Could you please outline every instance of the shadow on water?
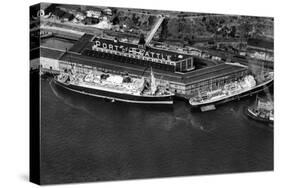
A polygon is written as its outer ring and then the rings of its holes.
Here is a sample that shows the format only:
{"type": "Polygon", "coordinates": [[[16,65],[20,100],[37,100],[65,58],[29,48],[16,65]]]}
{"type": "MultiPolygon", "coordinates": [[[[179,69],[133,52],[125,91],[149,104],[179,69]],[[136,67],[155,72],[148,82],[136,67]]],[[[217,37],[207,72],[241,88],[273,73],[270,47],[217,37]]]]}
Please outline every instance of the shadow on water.
{"type": "Polygon", "coordinates": [[[54,95],[62,101],[69,107],[86,113],[94,119],[95,119],[112,123],[116,123],[141,124],[149,124],[159,126],[164,126],[161,128],[169,129],[176,123],[173,121],[182,120],[175,115],[174,105],[158,105],[140,104],[126,103],[117,101],[113,102],[111,100],[94,97],[70,91],[57,85],[50,79],[49,84],[54,95]]]}
{"type": "MultiPolygon", "coordinates": [[[[187,102],[175,100],[173,105],[158,105],[136,104],[120,102],[112,102],[109,100],[85,95],[73,92],[56,85],[51,79],[49,82],[53,94],[71,108],[81,111],[87,114],[92,118],[101,121],[114,124],[115,123],[125,123],[131,125],[135,124],[140,126],[149,125],[156,127],[160,127],[166,130],[169,130],[177,125],[188,126],[194,129],[205,132],[209,132],[214,130],[222,124],[225,124],[225,120],[232,120],[234,121],[264,129],[269,128],[263,123],[254,121],[246,115],[245,111],[248,106],[254,103],[256,95],[249,97],[219,105],[215,111],[201,112],[200,110],[191,108],[187,102]]],[[[260,93],[259,95],[264,95],[264,93],[260,93]]]]}
{"type": "MultiPolygon", "coordinates": [[[[252,119],[248,116],[246,112],[248,107],[254,104],[256,100],[256,94],[251,96],[245,97],[239,100],[236,100],[222,104],[216,105],[216,110],[201,112],[200,108],[196,108],[186,107],[189,108],[191,124],[203,131],[211,131],[220,126],[224,124],[229,125],[239,123],[245,127],[256,128],[262,129],[266,131],[272,131],[272,125],[269,123],[256,121],[252,119]]],[[[268,95],[267,91],[257,94],[260,96],[264,96],[268,95]]]]}

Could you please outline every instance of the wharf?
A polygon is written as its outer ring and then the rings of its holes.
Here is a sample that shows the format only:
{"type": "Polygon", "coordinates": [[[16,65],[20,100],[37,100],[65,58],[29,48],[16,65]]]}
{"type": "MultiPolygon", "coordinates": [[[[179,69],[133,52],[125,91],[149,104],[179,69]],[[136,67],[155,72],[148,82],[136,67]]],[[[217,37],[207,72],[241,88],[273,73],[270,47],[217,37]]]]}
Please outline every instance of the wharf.
{"type": "MultiPolygon", "coordinates": [[[[139,64],[134,61],[128,61],[120,59],[118,61],[112,57],[96,56],[94,54],[88,53],[91,50],[93,35],[85,34],[68,50],[61,50],[42,46],[38,49],[34,50],[40,52],[38,56],[46,58],[42,61],[44,69],[45,68],[55,69],[59,71],[60,67],[68,65],[75,65],[82,69],[84,68],[91,69],[91,67],[95,67],[105,71],[119,74],[124,73],[128,73],[132,75],[149,77],[149,73],[148,68],[150,68],[150,64],[139,64]]],[[[153,69],[155,77],[164,84],[169,82],[171,90],[175,92],[178,97],[183,98],[181,97],[187,98],[195,94],[199,87],[206,87],[212,83],[215,84],[221,84],[228,80],[239,78],[239,77],[249,71],[247,66],[241,66],[233,64],[221,63],[219,64],[205,67],[186,72],[176,72],[155,67],[153,69]]],[[[172,55],[177,52],[166,52],[172,55]]]]}
{"type": "MultiPolygon", "coordinates": [[[[216,77],[225,76],[231,73],[247,69],[244,67],[226,64],[217,65],[192,71],[185,73],[180,73],[167,71],[156,69],[154,71],[156,78],[160,78],[172,82],[177,82],[183,84],[187,84],[191,83],[205,80],[216,77]]],[[[106,69],[122,72],[128,72],[132,74],[141,75],[143,74],[145,67],[133,64],[114,61],[115,60],[102,59],[90,56],[82,55],[70,52],[68,52],[63,54],[59,60],[62,61],[73,62],[81,64],[90,66],[99,67],[106,69]]]]}

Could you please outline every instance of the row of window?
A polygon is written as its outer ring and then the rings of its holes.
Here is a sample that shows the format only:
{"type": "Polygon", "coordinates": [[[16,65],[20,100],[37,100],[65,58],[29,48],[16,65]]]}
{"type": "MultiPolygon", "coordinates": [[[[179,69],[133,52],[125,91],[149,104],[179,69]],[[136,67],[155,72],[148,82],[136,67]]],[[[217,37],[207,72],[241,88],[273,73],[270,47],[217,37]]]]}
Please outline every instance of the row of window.
{"type": "Polygon", "coordinates": [[[176,71],[185,71],[193,68],[193,63],[192,59],[188,59],[184,60],[180,62],[179,61],[176,65],[176,71]]]}
{"type": "Polygon", "coordinates": [[[202,91],[210,89],[216,89],[221,87],[226,84],[237,80],[244,76],[244,75],[248,73],[246,71],[242,71],[240,72],[226,76],[213,79],[208,80],[203,82],[198,83],[187,86],[186,87],[186,93],[197,93],[198,91],[202,91]]]}
{"type": "Polygon", "coordinates": [[[219,88],[228,83],[235,81],[239,79],[243,76],[247,74],[247,72],[246,71],[242,71],[240,72],[226,76],[213,79],[210,79],[202,82],[189,85],[185,86],[180,85],[172,83],[173,84],[170,84],[171,89],[175,90],[178,94],[179,93],[187,95],[192,95],[196,94],[200,91],[204,91],[208,90],[212,88],[213,90],[219,88]]]}

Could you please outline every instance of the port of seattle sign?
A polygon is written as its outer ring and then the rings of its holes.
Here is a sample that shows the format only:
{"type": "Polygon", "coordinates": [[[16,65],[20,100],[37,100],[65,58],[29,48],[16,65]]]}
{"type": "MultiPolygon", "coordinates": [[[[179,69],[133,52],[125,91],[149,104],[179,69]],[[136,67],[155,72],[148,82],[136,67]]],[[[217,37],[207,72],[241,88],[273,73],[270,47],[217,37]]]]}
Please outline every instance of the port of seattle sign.
{"type": "Polygon", "coordinates": [[[126,43],[120,43],[122,44],[116,43],[116,45],[113,41],[111,42],[105,41],[101,41],[97,39],[94,41],[93,49],[96,48],[100,48],[109,50],[116,51],[123,53],[128,53],[134,55],[142,56],[146,57],[150,59],[154,59],[167,62],[171,62],[171,59],[172,55],[167,54],[159,52],[160,51],[154,51],[142,49],[135,47],[126,46],[126,43]]]}

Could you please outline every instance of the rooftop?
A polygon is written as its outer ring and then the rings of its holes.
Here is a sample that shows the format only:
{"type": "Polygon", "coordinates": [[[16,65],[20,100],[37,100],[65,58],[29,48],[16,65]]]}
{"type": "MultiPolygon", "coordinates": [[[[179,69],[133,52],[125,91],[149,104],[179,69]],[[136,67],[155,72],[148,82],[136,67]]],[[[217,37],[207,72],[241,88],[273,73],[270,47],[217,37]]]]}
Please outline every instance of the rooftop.
{"type": "Polygon", "coordinates": [[[58,50],[52,49],[41,47],[40,48],[40,57],[42,57],[54,59],[58,59],[62,56],[64,52],[58,50]]]}
{"type": "Polygon", "coordinates": [[[273,41],[260,39],[254,38],[250,38],[247,42],[249,46],[251,46],[261,48],[270,49],[268,50],[273,50],[274,46],[274,42],[273,41]]]}
{"type": "Polygon", "coordinates": [[[76,53],[81,53],[83,49],[87,46],[89,42],[93,37],[93,35],[88,34],[84,34],[69,50],[76,53]]]}
{"type": "MultiPolygon", "coordinates": [[[[102,43],[106,43],[108,45],[112,44],[110,45],[116,46],[114,45],[122,46],[125,48],[133,48],[138,49],[138,45],[136,44],[124,42],[117,40],[102,38],[93,36],[95,35],[88,34],[84,34],[73,46],[70,50],[71,51],[77,53],[81,53],[84,49],[88,48],[89,50],[94,45],[95,41],[100,41],[102,45],[102,43]]],[[[156,55],[157,53],[162,54],[165,56],[170,56],[172,61],[176,61],[188,58],[189,57],[191,57],[188,55],[183,53],[179,53],[172,51],[164,49],[157,48],[148,46],[148,47],[145,48],[145,51],[147,51],[156,55]],[[179,55],[183,56],[181,57],[183,58],[179,58],[179,55]]]]}
{"type": "MultiPolygon", "coordinates": [[[[146,51],[152,52],[156,54],[159,53],[164,54],[170,56],[172,61],[175,61],[182,60],[177,56],[181,55],[183,60],[189,57],[188,55],[183,53],[179,53],[172,51],[164,49],[157,48],[148,46],[145,48],[145,52],[146,51]]],[[[94,41],[98,40],[102,43],[111,44],[114,46],[114,45],[123,46],[126,48],[137,48],[138,50],[138,45],[136,44],[124,42],[122,42],[118,40],[115,42],[111,39],[102,38],[98,37],[96,37],[92,40],[94,41]]],[[[94,44],[93,42],[90,43],[94,44]]]]}

